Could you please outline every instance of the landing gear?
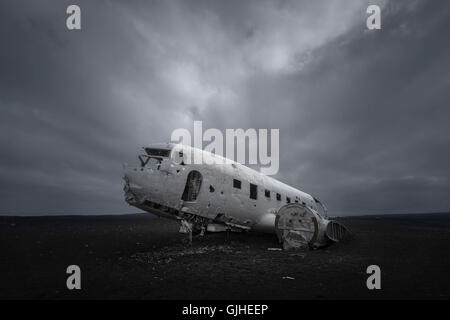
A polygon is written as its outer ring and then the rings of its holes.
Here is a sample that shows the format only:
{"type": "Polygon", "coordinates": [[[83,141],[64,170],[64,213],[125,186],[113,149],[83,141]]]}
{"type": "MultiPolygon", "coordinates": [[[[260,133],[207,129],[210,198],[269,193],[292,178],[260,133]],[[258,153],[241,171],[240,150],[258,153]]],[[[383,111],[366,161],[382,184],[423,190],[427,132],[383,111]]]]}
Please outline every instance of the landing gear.
{"type": "Polygon", "coordinates": [[[193,226],[193,224],[188,221],[183,219],[182,221],[181,219],[181,223],[180,227],[179,232],[182,233],[188,234],[188,242],[191,247],[192,245],[192,236],[193,230],[192,232],[193,226]]]}
{"type": "Polygon", "coordinates": [[[185,219],[182,219],[179,231],[180,233],[184,233],[188,235],[188,242],[191,247],[192,245],[193,236],[196,235],[204,236],[206,232],[206,228],[204,224],[195,222],[195,221],[192,222],[185,219]]]}

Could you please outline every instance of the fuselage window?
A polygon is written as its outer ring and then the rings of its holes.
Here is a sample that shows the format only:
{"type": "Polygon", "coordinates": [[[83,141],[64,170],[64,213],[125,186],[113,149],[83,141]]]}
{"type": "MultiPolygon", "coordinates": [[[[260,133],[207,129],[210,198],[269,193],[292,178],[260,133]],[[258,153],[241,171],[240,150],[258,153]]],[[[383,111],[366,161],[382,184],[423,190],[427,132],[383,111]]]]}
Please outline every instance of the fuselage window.
{"type": "Polygon", "coordinates": [[[184,191],[182,196],[182,200],[187,201],[196,201],[197,197],[199,193],[202,182],[202,176],[200,172],[194,170],[190,172],[189,172],[186,183],[184,191]]]}
{"type": "Polygon", "coordinates": [[[236,179],[233,179],[233,187],[239,189],[241,189],[241,181],[236,179]]]}
{"type": "Polygon", "coordinates": [[[286,197],[286,202],[288,203],[292,202],[291,201],[290,197],[286,197]]]}
{"type": "Polygon", "coordinates": [[[265,197],[270,198],[270,190],[267,190],[266,188],[265,193],[265,197]]]}
{"type": "Polygon", "coordinates": [[[257,185],[251,184],[250,182],[250,197],[251,199],[255,199],[256,201],[257,197],[257,185]]]}
{"type": "Polygon", "coordinates": [[[276,199],[279,201],[281,201],[281,194],[277,193],[276,195],[276,199]]]}

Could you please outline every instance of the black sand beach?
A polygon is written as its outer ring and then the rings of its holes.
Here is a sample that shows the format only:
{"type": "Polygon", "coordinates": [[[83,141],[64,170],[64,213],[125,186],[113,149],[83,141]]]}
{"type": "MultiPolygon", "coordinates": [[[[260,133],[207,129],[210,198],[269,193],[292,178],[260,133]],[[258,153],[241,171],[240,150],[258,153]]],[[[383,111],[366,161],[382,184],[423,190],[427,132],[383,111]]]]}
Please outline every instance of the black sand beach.
{"type": "Polygon", "coordinates": [[[353,217],[339,218],[353,233],[353,239],[315,251],[272,251],[267,248],[279,247],[275,235],[261,234],[232,234],[227,242],[224,234],[212,234],[194,239],[192,248],[184,242],[185,236],[178,233],[178,224],[173,221],[155,218],[149,214],[114,216],[0,217],[0,282],[0,298],[7,299],[272,299],[450,299],[450,214],[434,214],[353,217]],[[66,287],[66,267],[73,264],[80,266],[82,275],[82,289],[69,291],[66,287]],[[366,267],[373,264],[381,267],[381,290],[368,290],[366,286],[366,267]]]}

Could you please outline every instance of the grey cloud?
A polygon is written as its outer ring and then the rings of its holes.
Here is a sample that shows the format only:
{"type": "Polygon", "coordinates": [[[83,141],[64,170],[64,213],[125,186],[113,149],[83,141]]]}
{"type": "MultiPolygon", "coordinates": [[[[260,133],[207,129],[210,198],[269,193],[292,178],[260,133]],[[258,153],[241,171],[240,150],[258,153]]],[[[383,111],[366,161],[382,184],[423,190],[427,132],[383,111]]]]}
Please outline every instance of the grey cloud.
{"type": "Polygon", "coordinates": [[[0,4],[0,38],[2,45],[0,64],[0,105],[1,111],[0,214],[115,213],[133,212],[122,199],[121,162],[136,162],[136,153],[144,144],[169,140],[172,130],[181,127],[192,128],[192,120],[204,120],[204,128],[280,128],[281,167],[277,178],[325,200],[332,214],[350,214],[441,211],[450,209],[448,131],[449,44],[446,31],[450,27],[449,8],[445,1],[377,1],[383,8],[382,31],[365,31],[367,1],[348,1],[344,5],[330,1],[82,1],[82,31],[68,31],[65,27],[65,10],[70,1],[7,1],[0,4]]]}

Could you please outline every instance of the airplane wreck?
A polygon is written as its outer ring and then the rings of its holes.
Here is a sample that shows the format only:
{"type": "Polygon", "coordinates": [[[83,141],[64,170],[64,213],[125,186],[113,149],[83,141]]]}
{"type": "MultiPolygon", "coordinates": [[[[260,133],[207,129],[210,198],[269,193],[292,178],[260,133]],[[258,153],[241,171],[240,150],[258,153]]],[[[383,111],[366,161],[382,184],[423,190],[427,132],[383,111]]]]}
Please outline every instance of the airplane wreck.
{"type": "Polygon", "coordinates": [[[140,166],[131,166],[124,164],[124,184],[125,200],[131,205],[159,216],[179,220],[180,224],[180,232],[188,233],[192,242],[192,234],[204,234],[208,232],[234,231],[241,232],[254,230],[276,234],[284,249],[297,248],[316,248],[340,241],[349,235],[348,229],[340,223],[327,219],[325,206],[317,199],[310,195],[234,161],[219,156],[190,146],[170,144],[156,144],[143,148],[144,153],[139,156],[140,166]],[[200,155],[203,160],[202,164],[192,164],[191,158],[200,155]]]}

